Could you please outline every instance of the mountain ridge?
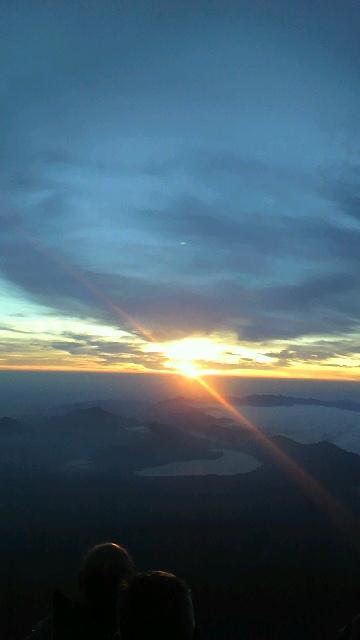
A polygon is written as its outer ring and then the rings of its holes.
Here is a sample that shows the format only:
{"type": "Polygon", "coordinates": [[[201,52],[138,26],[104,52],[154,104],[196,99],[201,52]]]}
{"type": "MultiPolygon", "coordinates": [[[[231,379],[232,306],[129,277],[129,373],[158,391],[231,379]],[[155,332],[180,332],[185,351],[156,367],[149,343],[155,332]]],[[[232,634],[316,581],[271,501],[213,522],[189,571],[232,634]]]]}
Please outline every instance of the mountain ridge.
{"type": "Polygon", "coordinates": [[[302,397],[290,396],[279,394],[252,394],[244,396],[233,396],[231,401],[238,405],[243,406],[272,407],[283,407],[300,406],[317,406],[325,408],[332,408],[349,411],[360,412],[360,403],[348,400],[338,400],[330,401],[309,397],[310,398],[302,397]]]}

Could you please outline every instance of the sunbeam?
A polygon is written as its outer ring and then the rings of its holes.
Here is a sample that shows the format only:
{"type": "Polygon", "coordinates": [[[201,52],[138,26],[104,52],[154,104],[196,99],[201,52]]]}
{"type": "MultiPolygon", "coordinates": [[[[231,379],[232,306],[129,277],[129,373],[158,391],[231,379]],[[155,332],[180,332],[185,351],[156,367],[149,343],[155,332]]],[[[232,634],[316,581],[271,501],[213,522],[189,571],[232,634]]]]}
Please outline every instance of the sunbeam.
{"type": "Polygon", "coordinates": [[[234,418],[236,422],[247,429],[256,439],[261,445],[287,472],[311,499],[314,503],[324,510],[335,520],[337,525],[343,527],[344,518],[348,519],[350,515],[343,505],[338,501],[318,482],[308,473],[293,460],[270,439],[251,421],[227,400],[213,387],[201,377],[197,376],[195,379],[207,392],[214,399],[234,418]]]}

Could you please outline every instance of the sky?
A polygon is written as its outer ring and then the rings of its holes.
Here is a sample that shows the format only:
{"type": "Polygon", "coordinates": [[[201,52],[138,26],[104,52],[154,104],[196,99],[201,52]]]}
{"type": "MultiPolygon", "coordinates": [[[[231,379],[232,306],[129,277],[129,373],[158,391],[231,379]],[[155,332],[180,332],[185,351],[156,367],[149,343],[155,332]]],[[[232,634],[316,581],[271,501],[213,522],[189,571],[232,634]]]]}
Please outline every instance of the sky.
{"type": "Polygon", "coordinates": [[[107,1],[3,2],[0,29],[1,88],[0,181],[0,369],[183,373],[356,380],[360,378],[360,80],[360,7],[356,0],[305,0],[301,3],[283,0],[148,2],[107,1]]]}

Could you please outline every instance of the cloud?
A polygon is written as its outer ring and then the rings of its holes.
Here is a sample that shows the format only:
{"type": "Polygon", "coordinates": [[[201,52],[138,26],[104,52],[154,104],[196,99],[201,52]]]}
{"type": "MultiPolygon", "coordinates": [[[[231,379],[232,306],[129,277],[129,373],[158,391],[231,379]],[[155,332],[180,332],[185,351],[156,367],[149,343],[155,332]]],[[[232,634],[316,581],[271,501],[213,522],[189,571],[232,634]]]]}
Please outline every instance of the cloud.
{"type": "MultiPolygon", "coordinates": [[[[310,5],[301,9],[302,24],[309,30],[306,40],[297,27],[300,14],[285,1],[263,13],[250,0],[240,12],[232,2],[230,12],[217,3],[211,7],[177,4],[172,12],[158,2],[137,13],[129,2],[85,12],[67,3],[54,13],[45,5],[19,12],[9,6],[1,46],[4,56],[4,107],[0,184],[4,197],[0,219],[0,267],[3,278],[21,288],[24,295],[63,316],[75,316],[126,327],[137,334],[139,323],[164,338],[233,329],[245,340],[289,339],[316,333],[335,335],[357,331],[360,316],[359,293],[359,168],[339,142],[340,121],[350,110],[357,113],[360,100],[352,57],[359,51],[354,19],[343,18],[352,39],[340,32],[334,11],[319,2],[315,15],[310,5]],[[343,159],[343,169],[331,176],[334,157],[343,159]],[[330,126],[332,148],[323,130],[330,126]],[[199,41],[197,25],[201,23],[203,37],[199,41]],[[127,322],[123,311],[136,320],[127,322]],[[244,37],[237,37],[240,23],[244,37]]],[[[70,336],[53,344],[68,348],[68,354],[91,352],[102,358],[128,357],[109,341],[107,346],[70,336]]],[[[142,355],[132,350],[134,360],[142,355]]]]}
{"type": "Polygon", "coordinates": [[[334,203],[338,211],[356,220],[360,220],[360,164],[353,159],[351,163],[346,163],[329,171],[324,177],[323,192],[325,196],[330,202],[334,203]]]}
{"type": "MultiPolygon", "coordinates": [[[[299,362],[304,364],[309,363],[319,364],[331,359],[340,359],[344,364],[344,358],[349,359],[358,358],[360,352],[358,335],[354,335],[352,338],[348,337],[342,340],[319,340],[312,339],[308,343],[302,344],[297,344],[290,341],[286,347],[278,352],[268,352],[266,355],[274,359],[282,366],[287,366],[299,362]]],[[[332,366],[336,366],[332,361],[332,366]]]]}
{"type": "Polygon", "coordinates": [[[13,333],[26,334],[31,335],[31,333],[32,332],[19,329],[6,324],[2,324],[1,326],[0,324],[0,332],[8,332],[13,333]]]}
{"type": "MultiPolygon", "coordinates": [[[[327,333],[332,334],[356,330],[359,324],[360,305],[359,298],[356,294],[359,289],[360,279],[355,273],[335,273],[321,277],[311,277],[291,285],[251,286],[232,279],[223,279],[213,288],[211,279],[197,286],[176,286],[171,282],[163,285],[144,278],[128,277],[120,274],[92,272],[77,268],[56,253],[33,246],[29,240],[13,238],[2,245],[0,265],[3,272],[12,282],[21,287],[36,300],[61,313],[89,318],[123,327],[125,317],[114,310],[117,306],[159,336],[184,335],[198,331],[211,331],[215,329],[236,329],[244,339],[259,340],[274,338],[289,338],[312,333],[327,333]]],[[[127,328],[138,331],[130,322],[127,328]]]]}
{"type": "MultiPolygon", "coordinates": [[[[82,335],[78,335],[75,340],[64,339],[51,342],[49,346],[56,351],[62,351],[74,357],[82,356],[100,364],[117,365],[134,364],[138,364],[150,369],[162,369],[164,358],[161,354],[147,353],[137,346],[134,340],[127,342],[113,342],[104,338],[100,340],[97,336],[82,335]]],[[[66,338],[66,334],[63,334],[63,338],[66,338]]]]}
{"type": "MultiPolygon", "coordinates": [[[[250,219],[234,222],[230,230],[219,216],[212,227],[208,225],[207,209],[203,207],[201,213],[189,214],[186,223],[199,236],[208,229],[208,236],[220,237],[220,246],[226,243],[227,235],[232,235],[232,241],[238,238],[238,251],[225,262],[220,281],[215,270],[210,271],[206,281],[174,283],[169,272],[169,282],[160,283],[144,277],[131,277],[118,273],[103,273],[79,268],[68,258],[52,249],[44,248],[41,243],[7,221],[0,239],[1,250],[0,267],[5,276],[40,302],[63,313],[92,317],[121,324],[122,319],[114,316],[113,303],[158,331],[183,333],[224,327],[237,328],[244,337],[254,339],[273,336],[286,337],[321,331],[330,332],[353,330],[358,323],[359,307],[356,294],[360,281],[351,264],[359,260],[359,234],[324,223],[295,221],[291,238],[280,232],[281,227],[290,229],[290,221],[281,219],[272,221],[263,233],[256,232],[256,222],[250,219]],[[244,258],[239,247],[247,247],[255,263],[268,252],[270,257],[289,242],[285,256],[296,246],[298,254],[320,256],[324,259],[337,258],[337,270],[324,276],[315,274],[288,284],[279,283],[267,284],[246,282],[232,271],[238,259],[238,270],[244,274],[251,273],[251,263],[245,271],[244,258]],[[282,244],[272,245],[278,237],[282,244]]],[[[182,223],[182,208],[168,224],[168,230],[177,233],[182,223]]],[[[193,258],[211,262],[211,251],[206,243],[203,257],[193,258]]],[[[215,266],[224,254],[214,255],[215,266]]],[[[165,213],[161,219],[165,225],[165,213]]]]}
{"type": "Polygon", "coordinates": [[[313,264],[332,263],[336,260],[338,268],[342,267],[341,263],[358,262],[360,258],[358,248],[360,240],[360,230],[347,228],[321,219],[303,215],[284,215],[261,212],[248,212],[228,204],[225,200],[209,203],[194,197],[182,197],[175,200],[162,209],[136,212],[129,221],[130,226],[138,225],[155,237],[169,239],[176,243],[183,241],[188,243],[188,251],[193,258],[192,267],[202,263],[211,267],[212,260],[219,267],[217,255],[225,265],[229,264],[229,272],[238,262],[245,273],[252,270],[254,262],[265,261],[268,269],[268,257],[275,263],[279,260],[292,264],[311,260],[313,264]],[[214,247],[219,253],[214,255],[214,247]]]}
{"type": "Polygon", "coordinates": [[[334,188],[332,193],[334,200],[342,212],[357,220],[360,220],[360,178],[359,182],[350,184],[345,183],[338,185],[334,188]]]}
{"type": "Polygon", "coordinates": [[[159,232],[174,236],[178,239],[192,239],[201,240],[205,243],[212,241],[220,244],[237,242],[239,233],[239,224],[224,216],[220,217],[218,211],[218,207],[207,205],[197,198],[188,197],[174,204],[171,210],[155,211],[146,211],[139,213],[137,217],[144,226],[151,231],[159,232]]]}
{"type": "MultiPolygon", "coordinates": [[[[179,317],[183,317],[183,330],[191,331],[194,327],[199,328],[207,313],[211,313],[211,298],[205,294],[196,293],[181,287],[175,287],[170,283],[165,286],[145,279],[127,277],[120,274],[109,274],[86,271],[73,265],[64,257],[53,251],[41,247],[39,243],[33,244],[29,238],[21,237],[2,240],[1,247],[0,268],[6,277],[29,294],[36,300],[62,313],[84,317],[90,317],[122,326],[125,322],[121,310],[133,315],[135,319],[144,318],[150,320],[152,325],[161,329],[165,326],[179,328],[179,317]],[[196,312],[202,307],[201,317],[196,320],[196,312]],[[116,306],[120,307],[120,313],[116,312],[116,306]]],[[[137,331],[130,321],[130,329],[137,331]]]]}

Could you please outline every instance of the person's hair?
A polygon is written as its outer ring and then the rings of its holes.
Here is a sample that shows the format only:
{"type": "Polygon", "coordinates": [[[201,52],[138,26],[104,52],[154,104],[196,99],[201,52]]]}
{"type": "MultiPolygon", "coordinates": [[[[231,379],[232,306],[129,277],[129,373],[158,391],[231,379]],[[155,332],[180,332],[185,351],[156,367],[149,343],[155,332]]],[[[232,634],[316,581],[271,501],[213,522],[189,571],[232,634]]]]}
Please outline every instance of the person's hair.
{"type": "Polygon", "coordinates": [[[190,590],[186,583],[171,573],[159,571],[145,572],[135,576],[121,587],[118,608],[118,627],[122,640],[139,640],[150,637],[154,637],[158,640],[193,640],[195,627],[193,607],[190,590]]]}
{"type": "Polygon", "coordinates": [[[128,579],[133,575],[135,570],[133,560],[125,548],[114,543],[104,543],[96,546],[89,550],[85,556],[82,563],[79,576],[79,584],[88,602],[92,604],[107,605],[111,606],[115,604],[117,599],[120,584],[128,579]]]}

